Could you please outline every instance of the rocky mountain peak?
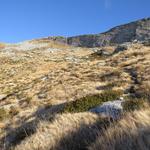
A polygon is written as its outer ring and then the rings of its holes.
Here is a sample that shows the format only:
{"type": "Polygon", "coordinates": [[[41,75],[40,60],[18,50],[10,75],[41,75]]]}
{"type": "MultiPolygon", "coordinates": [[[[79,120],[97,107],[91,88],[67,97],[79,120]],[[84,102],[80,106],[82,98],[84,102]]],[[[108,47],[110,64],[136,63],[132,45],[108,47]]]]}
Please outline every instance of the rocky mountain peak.
{"type": "Polygon", "coordinates": [[[115,27],[111,29],[106,32],[97,34],[83,35],[71,37],[61,37],[63,36],[48,37],[48,39],[59,42],[79,47],[95,47],[112,45],[121,44],[127,42],[140,41],[144,41],[149,39],[150,37],[150,18],[146,18],[139,20],[126,24],[115,27]]]}

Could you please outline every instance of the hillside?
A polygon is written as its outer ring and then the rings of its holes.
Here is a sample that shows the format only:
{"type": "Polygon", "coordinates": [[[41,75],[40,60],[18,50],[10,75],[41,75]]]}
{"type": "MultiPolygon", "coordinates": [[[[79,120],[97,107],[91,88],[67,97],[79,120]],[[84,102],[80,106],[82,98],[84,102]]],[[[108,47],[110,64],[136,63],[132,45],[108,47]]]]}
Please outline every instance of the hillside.
{"type": "MultiPolygon", "coordinates": [[[[106,44],[107,46],[96,45],[89,46],[94,48],[88,48],[89,45],[81,45],[86,48],[73,46],[74,44],[69,45],[60,41],[64,38],[59,37],[59,41],[49,38],[33,40],[15,44],[0,43],[0,48],[0,137],[0,150],[78,150],[89,150],[102,149],[106,150],[110,149],[119,150],[124,148],[131,150],[133,149],[146,150],[150,148],[149,138],[150,134],[150,81],[150,44],[148,40],[149,36],[149,19],[138,21],[138,23],[144,24],[140,29],[139,25],[136,29],[136,39],[141,40],[140,42],[136,41],[128,43],[128,38],[125,40],[118,37],[120,41],[115,45],[106,44]],[[108,107],[109,112],[94,111],[96,107],[103,108],[108,105],[112,105],[113,101],[116,108],[108,107]],[[118,44],[123,42],[125,44],[118,44]]],[[[114,33],[115,37],[120,36],[124,37],[124,32],[127,33],[122,27],[117,27],[103,34],[108,35],[114,33]]],[[[134,31],[128,26],[134,26],[136,22],[126,25],[127,29],[134,31]]],[[[109,43],[114,43],[110,38],[109,43]]],[[[115,41],[118,39],[111,38],[115,41]]]]}

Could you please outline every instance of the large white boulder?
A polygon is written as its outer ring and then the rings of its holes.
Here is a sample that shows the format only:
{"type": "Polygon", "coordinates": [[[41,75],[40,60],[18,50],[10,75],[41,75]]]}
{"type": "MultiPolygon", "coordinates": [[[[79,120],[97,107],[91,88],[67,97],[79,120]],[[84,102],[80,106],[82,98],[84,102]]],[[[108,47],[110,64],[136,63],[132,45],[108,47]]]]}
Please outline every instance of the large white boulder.
{"type": "Polygon", "coordinates": [[[89,110],[91,112],[101,114],[101,115],[109,117],[114,119],[118,119],[121,115],[122,111],[123,113],[123,107],[122,105],[124,101],[121,97],[121,99],[113,101],[109,101],[104,103],[103,104],[89,110]]]}

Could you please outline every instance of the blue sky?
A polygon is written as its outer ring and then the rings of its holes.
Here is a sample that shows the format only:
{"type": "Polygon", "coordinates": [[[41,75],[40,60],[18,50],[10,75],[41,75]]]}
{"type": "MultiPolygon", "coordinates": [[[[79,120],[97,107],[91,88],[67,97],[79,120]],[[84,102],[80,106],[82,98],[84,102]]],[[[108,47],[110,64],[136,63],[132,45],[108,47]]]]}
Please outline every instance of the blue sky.
{"type": "Polygon", "coordinates": [[[112,27],[125,23],[146,17],[150,17],[150,0],[0,0],[0,42],[19,42],[25,40],[43,37],[50,36],[58,35],[65,36],[71,36],[83,34],[96,33],[104,32],[112,27]]]}

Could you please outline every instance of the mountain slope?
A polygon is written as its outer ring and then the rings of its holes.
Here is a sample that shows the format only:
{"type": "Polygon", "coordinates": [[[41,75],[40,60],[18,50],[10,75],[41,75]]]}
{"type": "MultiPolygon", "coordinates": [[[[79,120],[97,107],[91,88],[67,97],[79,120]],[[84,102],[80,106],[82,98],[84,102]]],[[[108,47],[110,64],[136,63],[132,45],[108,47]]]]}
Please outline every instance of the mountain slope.
{"type": "Polygon", "coordinates": [[[150,18],[147,18],[143,19],[126,24],[115,27],[106,32],[98,34],[84,35],[72,37],[64,38],[66,37],[48,37],[48,39],[63,43],[64,43],[75,46],[86,47],[95,47],[104,46],[108,45],[121,44],[125,42],[131,42],[135,40],[139,41],[143,41],[149,39],[150,37],[150,18]]]}
{"type": "MultiPolygon", "coordinates": [[[[55,150],[72,150],[94,149],[100,146],[106,146],[105,149],[110,149],[107,145],[108,141],[111,147],[116,146],[119,140],[112,137],[118,133],[118,137],[123,137],[124,133],[128,135],[125,138],[125,144],[129,137],[136,137],[129,141],[134,145],[138,140],[139,144],[143,144],[148,150],[149,146],[146,140],[140,138],[149,138],[150,119],[149,115],[150,91],[150,44],[146,41],[149,36],[149,26],[143,19],[144,28],[139,26],[136,30],[138,34],[137,37],[142,37],[139,39],[145,42],[137,42],[122,44],[118,46],[109,46],[94,48],[73,47],[67,44],[68,39],[61,37],[53,37],[23,42],[16,44],[0,44],[0,150],[48,150],[48,149],[55,150]],[[96,114],[89,111],[97,105],[101,105],[107,101],[121,100],[122,99],[124,103],[122,107],[123,114],[120,114],[119,119],[125,118],[121,121],[114,121],[114,126],[110,126],[111,116],[104,116],[100,114],[96,114]],[[144,107],[146,111],[139,111],[132,117],[125,117],[127,111],[133,111],[144,107]],[[133,125],[131,135],[128,131],[128,118],[131,121],[129,125],[133,125]],[[104,128],[104,137],[99,136],[104,128]],[[145,133],[146,130],[146,136],[133,136],[145,133]],[[138,114],[140,114],[139,121],[135,122],[138,114]],[[116,130],[115,126],[117,126],[120,130],[116,130]],[[101,138],[104,142],[101,144],[101,138]],[[135,123],[138,123],[136,128],[135,123]],[[109,137],[106,136],[111,133],[109,137]]],[[[115,28],[111,31],[124,37],[122,33],[119,34],[120,26],[119,29],[115,28]]],[[[92,44],[92,41],[87,40],[87,43],[92,44]]],[[[127,147],[131,145],[126,144],[123,146],[127,147]]],[[[110,34],[109,31],[103,34],[110,34]]],[[[122,32],[125,32],[123,26],[122,32]]]]}

